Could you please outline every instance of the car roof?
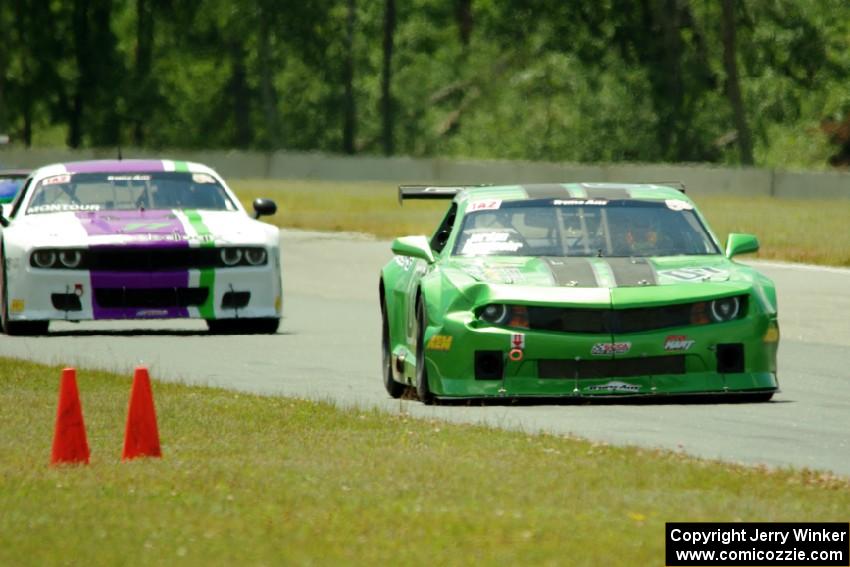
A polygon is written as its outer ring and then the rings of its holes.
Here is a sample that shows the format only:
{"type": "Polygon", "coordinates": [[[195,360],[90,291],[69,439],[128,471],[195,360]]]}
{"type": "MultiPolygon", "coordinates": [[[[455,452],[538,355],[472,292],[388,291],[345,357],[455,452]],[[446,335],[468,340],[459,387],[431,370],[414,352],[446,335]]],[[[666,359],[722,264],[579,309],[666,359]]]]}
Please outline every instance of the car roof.
{"type": "Polygon", "coordinates": [[[676,199],[692,202],[685,194],[681,184],[671,182],[670,184],[658,183],[554,183],[465,187],[457,196],[458,202],[465,201],[471,202],[496,199],[516,201],[542,199],[596,199],[619,200],[625,199],[656,200],[676,199]]]}
{"type": "Polygon", "coordinates": [[[215,174],[213,170],[206,166],[198,163],[174,160],[158,159],[113,159],[109,160],[93,160],[69,162],[53,164],[41,167],[35,170],[34,174],[41,177],[69,173],[149,173],[169,171],[183,171],[215,174]]]}

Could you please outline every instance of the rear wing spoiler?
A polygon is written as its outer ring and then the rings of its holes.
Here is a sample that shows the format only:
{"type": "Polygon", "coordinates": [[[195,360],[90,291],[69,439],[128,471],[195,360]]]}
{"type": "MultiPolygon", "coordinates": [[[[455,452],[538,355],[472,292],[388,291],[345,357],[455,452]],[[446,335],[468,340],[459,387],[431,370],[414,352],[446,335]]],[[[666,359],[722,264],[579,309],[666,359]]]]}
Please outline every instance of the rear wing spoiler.
{"type": "Polygon", "coordinates": [[[0,168],[0,178],[24,178],[28,177],[32,170],[24,169],[4,169],[0,168]]]}
{"type": "Polygon", "coordinates": [[[438,199],[451,200],[461,191],[466,188],[463,186],[439,186],[417,185],[402,185],[398,187],[398,196],[399,204],[403,204],[403,201],[416,199],[420,200],[433,199],[438,199]]]}
{"type": "Polygon", "coordinates": [[[681,193],[686,194],[685,186],[683,182],[677,181],[656,181],[650,183],[654,185],[659,185],[671,187],[681,192],[681,193]]]}

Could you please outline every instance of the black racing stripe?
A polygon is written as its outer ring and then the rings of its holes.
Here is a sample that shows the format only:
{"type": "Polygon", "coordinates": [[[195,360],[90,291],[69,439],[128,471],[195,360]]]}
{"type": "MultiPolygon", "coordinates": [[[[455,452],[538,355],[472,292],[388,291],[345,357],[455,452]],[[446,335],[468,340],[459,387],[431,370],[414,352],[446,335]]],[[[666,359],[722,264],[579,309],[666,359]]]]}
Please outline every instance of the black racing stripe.
{"type": "Polygon", "coordinates": [[[604,199],[613,200],[628,199],[630,198],[630,194],[628,190],[624,188],[608,188],[583,186],[587,194],[587,198],[592,199],[604,199]]]}
{"type": "Polygon", "coordinates": [[[657,285],[657,275],[652,265],[644,258],[604,258],[610,267],[618,287],[624,287],[650,285],[657,285]]]}
{"type": "Polygon", "coordinates": [[[523,185],[522,187],[525,191],[529,199],[561,199],[571,197],[569,192],[562,184],[532,184],[530,185],[523,185]]]}
{"type": "Polygon", "coordinates": [[[590,261],[584,258],[572,258],[564,257],[560,258],[544,257],[539,258],[546,263],[553,275],[556,285],[560,286],[577,287],[600,287],[590,261]]]}

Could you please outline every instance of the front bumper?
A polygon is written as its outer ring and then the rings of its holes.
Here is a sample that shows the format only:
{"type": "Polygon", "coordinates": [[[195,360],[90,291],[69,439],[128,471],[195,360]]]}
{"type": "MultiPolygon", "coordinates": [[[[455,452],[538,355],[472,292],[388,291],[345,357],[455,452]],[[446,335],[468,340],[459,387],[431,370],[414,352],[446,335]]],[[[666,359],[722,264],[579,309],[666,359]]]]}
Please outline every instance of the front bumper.
{"type": "Polygon", "coordinates": [[[425,337],[425,360],[430,388],[437,397],[449,398],[528,397],[608,397],[772,392],[778,389],[776,358],[778,342],[778,326],[775,318],[763,315],[753,315],[731,322],[619,335],[578,334],[546,331],[516,330],[483,325],[468,313],[457,312],[448,314],[442,325],[428,328],[425,337]],[[482,352],[501,363],[501,371],[487,375],[476,361],[482,352]],[[603,350],[597,344],[619,344],[602,355],[591,353],[603,350]],[[652,373],[640,373],[642,368],[656,368],[652,373]],[[740,356],[740,360],[730,360],[729,352],[740,356]],[[553,373],[552,367],[563,371],[553,373]]]}
{"type": "Polygon", "coordinates": [[[281,316],[281,286],[279,269],[275,261],[263,266],[219,269],[146,272],[99,273],[80,270],[36,269],[26,266],[7,270],[7,295],[9,319],[13,321],[141,319],[190,318],[212,319],[239,318],[272,318],[281,316]]]}

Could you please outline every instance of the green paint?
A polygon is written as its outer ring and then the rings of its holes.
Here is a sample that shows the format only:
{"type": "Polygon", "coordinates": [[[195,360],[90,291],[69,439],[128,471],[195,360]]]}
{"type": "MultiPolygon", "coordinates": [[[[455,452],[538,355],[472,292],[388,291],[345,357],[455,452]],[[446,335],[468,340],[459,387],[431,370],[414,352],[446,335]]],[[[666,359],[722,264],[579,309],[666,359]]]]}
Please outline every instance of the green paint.
{"type": "Polygon", "coordinates": [[[581,185],[575,184],[571,184],[567,185],[571,198],[587,198],[587,193],[585,189],[581,185]]]}
{"type": "Polygon", "coordinates": [[[611,288],[616,287],[616,281],[610,266],[603,258],[589,258],[590,262],[598,283],[599,287],[611,288]]]}
{"type": "MultiPolygon", "coordinates": [[[[646,257],[658,274],[657,285],[617,286],[611,258],[587,258],[596,279],[591,286],[571,288],[557,285],[542,269],[543,262],[533,257],[506,255],[468,258],[443,253],[425,270],[411,269],[407,259],[395,258],[386,265],[381,274],[389,334],[388,351],[406,356],[400,380],[413,385],[417,361],[423,360],[431,393],[442,398],[639,395],[737,392],[748,392],[767,399],[776,388],[776,355],[778,339],[774,283],[751,268],[731,261],[722,254],[674,255],[646,257]],[[609,311],[647,309],[641,314],[623,313],[610,321],[632,321],[628,325],[590,325],[584,330],[556,330],[532,321],[532,328],[524,327],[520,314],[496,325],[480,319],[481,307],[491,303],[544,308],[587,309],[587,316],[605,319],[609,311]],[[746,307],[736,319],[720,322],[692,315],[666,320],[670,307],[702,303],[729,297],[745,298],[746,307]],[[441,336],[446,349],[425,348],[423,356],[416,356],[414,337],[416,297],[421,297],[427,309],[425,337],[441,336]],[[491,379],[475,378],[475,361],[479,351],[497,351],[504,358],[504,373],[491,379]],[[716,347],[719,342],[743,344],[744,364],[723,368],[716,347]],[[521,360],[508,358],[516,333],[523,334],[521,360]],[[616,354],[606,353],[604,347],[617,342],[621,350],[616,354]],[[606,361],[627,361],[607,365],[606,361]]],[[[526,199],[512,194],[514,186],[469,189],[465,193],[469,202],[487,198],[526,199]]],[[[685,198],[673,188],[640,186],[642,198],[685,198]]],[[[448,242],[453,243],[463,223],[466,207],[461,207],[448,242]]],[[[580,195],[575,185],[567,185],[572,195],[580,195]]],[[[692,310],[698,315],[706,309],[698,306],[692,310]]],[[[390,385],[389,394],[399,391],[390,385]]]]}
{"type": "Polygon", "coordinates": [[[178,172],[189,172],[189,170],[187,162],[183,161],[174,161],[175,171],[178,172]]]}
{"type": "MultiPolygon", "coordinates": [[[[200,315],[205,319],[215,319],[214,299],[215,279],[215,272],[214,268],[206,268],[200,270],[200,286],[208,288],[209,292],[207,299],[199,308],[200,315]]],[[[209,237],[210,233],[201,216],[197,210],[183,210],[184,213],[195,231],[201,239],[200,248],[211,248],[216,246],[212,239],[205,239],[202,237],[209,237]]],[[[175,162],[175,166],[182,164],[185,168],[185,162],[175,162]]]]}

